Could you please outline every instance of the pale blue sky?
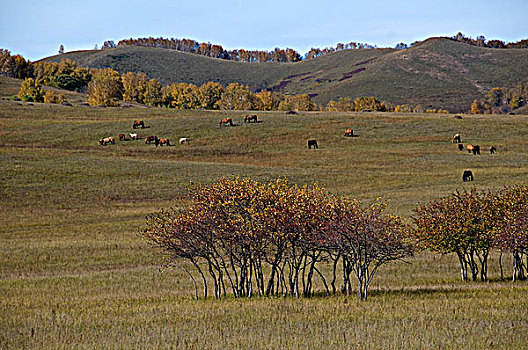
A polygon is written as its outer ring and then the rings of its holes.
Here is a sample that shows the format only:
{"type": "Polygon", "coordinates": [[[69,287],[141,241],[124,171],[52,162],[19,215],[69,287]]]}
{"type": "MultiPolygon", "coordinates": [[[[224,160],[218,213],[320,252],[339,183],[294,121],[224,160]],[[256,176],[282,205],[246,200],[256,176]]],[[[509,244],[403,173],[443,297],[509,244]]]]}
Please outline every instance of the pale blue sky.
{"type": "Polygon", "coordinates": [[[528,0],[444,0],[440,1],[414,0],[393,1],[381,0],[346,1],[342,0],[307,0],[299,1],[276,0],[258,1],[228,0],[197,0],[177,1],[159,0],[141,1],[133,0],[127,1],[93,0],[84,2],[57,0],[30,0],[19,2],[2,0],[0,15],[0,47],[33,60],[56,54],[61,43],[66,51],[93,49],[96,43],[100,47],[105,40],[113,40],[117,43],[120,39],[132,37],[164,37],[187,38],[221,45],[226,49],[236,48],[270,50],[276,47],[284,48],[290,47],[303,54],[312,47],[323,48],[341,42],[364,42],[382,47],[391,47],[400,42],[408,43],[434,36],[452,36],[460,31],[472,38],[482,34],[488,39],[500,39],[510,42],[528,38],[528,0]]]}

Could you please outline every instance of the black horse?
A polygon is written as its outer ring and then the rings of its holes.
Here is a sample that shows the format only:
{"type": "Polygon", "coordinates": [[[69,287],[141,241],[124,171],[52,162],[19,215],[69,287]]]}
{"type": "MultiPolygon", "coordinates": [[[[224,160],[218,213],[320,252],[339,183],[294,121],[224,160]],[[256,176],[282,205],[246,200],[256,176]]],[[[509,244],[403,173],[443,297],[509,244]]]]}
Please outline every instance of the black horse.
{"type": "Polygon", "coordinates": [[[471,170],[465,170],[463,173],[462,180],[463,178],[463,182],[469,181],[473,181],[474,179],[474,178],[473,174],[471,170]]]}
{"type": "Polygon", "coordinates": [[[308,148],[311,149],[313,145],[314,149],[318,149],[318,145],[316,140],[314,139],[312,140],[308,140],[308,148]]]}

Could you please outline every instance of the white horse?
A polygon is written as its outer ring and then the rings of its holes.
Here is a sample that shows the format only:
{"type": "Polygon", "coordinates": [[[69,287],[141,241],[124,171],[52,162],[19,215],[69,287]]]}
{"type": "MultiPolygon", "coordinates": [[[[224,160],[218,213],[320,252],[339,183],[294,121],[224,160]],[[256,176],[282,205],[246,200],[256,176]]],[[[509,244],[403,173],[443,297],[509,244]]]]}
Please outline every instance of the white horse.
{"type": "Polygon", "coordinates": [[[129,133],[132,140],[137,140],[138,136],[137,133],[129,133]]]}
{"type": "Polygon", "coordinates": [[[179,139],[179,143],[181,144],[188,143],[188,138],[183,137],[179,139]]]}

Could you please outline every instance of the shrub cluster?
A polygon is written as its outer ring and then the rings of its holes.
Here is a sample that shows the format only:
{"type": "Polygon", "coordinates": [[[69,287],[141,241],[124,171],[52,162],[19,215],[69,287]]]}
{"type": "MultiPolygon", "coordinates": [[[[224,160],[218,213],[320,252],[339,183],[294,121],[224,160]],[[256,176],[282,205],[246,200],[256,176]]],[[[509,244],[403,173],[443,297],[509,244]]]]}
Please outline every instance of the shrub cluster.
{"type": "Polygon", "coordinates": [[[412,255],[412,247],[408,238],[408,228],[400,218],[385,213],[386,206],[379,201],[364,207],[356,200],[333,197],[316,184],[303,187],[288,184],[284,179],[263,183],[241,178],[226,178],[207,186],[198,186],[190,189],[192,203],[181,209],[163,210],[147,216],[147,226],[143,234],[151,243],[166,250],[173,264],[182,258],[190,261],[201,277],[205,298],[208,294],[207,273],[214,283],[214,297],[219,298],[230,289],[235,298],[254,295],[313,296],[313,279],[320,278],[327,294],[336,293],[338,263],[342,264],[341,291],[348,295],[353,291],[351,276],[352,272],[357,280],[357,294],[359,299],[367,299],[367,290],[377,269],[388,262],[412,255]],[[318,267],[322,261],[332,262],[333,269],[329,278],[318,267]]]}
{"type": "Polygon", "coordinates": [[[230,292],[235,298],[255,295],[312,296],[315,292],[313,285],[315,278],[320,279],[327,295],[334,294],[339,290],[346,295],[353,293],[351,276],[355,276],[357,299],[367,300],[367,290],[378,268],[392,261],[412,256],[414,249],[425,249],[441,253],[455,253],[459,259],[462,279],[477,281],[480,272],[480,281],[486,281],[489,252],[494,249],[512,253],[514,259],[513,280],[526,278],[528,263],[528,187],[516,186],[497,191],[458,191],[447,197],[434,200],[414,210],[414,228],[409,227],[400,217],[386,213],[386,205],[379,200],[366,206],[354,199],[332,196],[317,184],[301,187],[290,185],[284,178],[265,183],[236,177],[222,179],[209,185],[201,185],[189,189],[191,203],[179,209],[164,210],[148,215],[143,236],[154,245],[162,248],[168,255],[168,265],[178,266],[185,270],[194,282],[196,299],[198,295],[197,283],[192,273],[177,262],[186,258],[195,268],[202,281],[204,298],[208,296],[208,280],[213,282],[215,299],[230,292]],[[320,268],[322,262],[332,267],[329,271],[320,268]],[[340,288],[335,287],[339,280],[340,288]]]}
{"type": "MultiPolygon", "coordinates": [[[[480,269],[480,279],[486,282],[489,252],[492,248],[512,253],[514,259],[513,280],[526,278],[528,261],[528,187],[524,186],[509,187],[499,191],[479,191],[475,189],[468,191],[458,191],[447,197],[435,200],[414,210],[415,235],[417,243],[421,248],[442,253],[456,253],[460,262],[461,276],[463,280],[469,280],[469,272],[473,281],[477,280],[480,269]],[[523,257],[527,259],[526,264],[523,257]]],[[[501,267],[501,278],[503,277],[502,262],[501,267]]]]}

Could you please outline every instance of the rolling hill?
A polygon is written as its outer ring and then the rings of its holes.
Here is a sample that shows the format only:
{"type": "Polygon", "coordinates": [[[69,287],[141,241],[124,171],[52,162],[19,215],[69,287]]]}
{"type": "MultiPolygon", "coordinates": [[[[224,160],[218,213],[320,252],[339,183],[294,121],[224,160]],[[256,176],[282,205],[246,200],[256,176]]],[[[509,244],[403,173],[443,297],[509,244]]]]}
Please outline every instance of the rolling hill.
{"type": "Polygon", "coordinates": [[[150,78],[156,78],[163,84],[183,82],[199,85],[209,81],[215,81],[225,85],[234,82],[248,84],[253,90],[270,89],[289,94],[308,93],[318,104],[344,97],[372,96],[397,104],[407,103],[420,104],[426,107],[447,109],[452,112],[468,111],[473,100],[484,97],[492,87],[509,87],[518,81],[528,81],[528,49],[495,49],[472,46],[444,38],[432,38],[405,50],[382,49],[346,50],[295,63],[249,63],[221,60],[167,49],[127,46],[104,50],[78,51],[50,57],[44,60],[58,61],[65,58],[73,60],[82,66],[97,68],[110,67],[120,72],[143,72],[150,78]]]}

